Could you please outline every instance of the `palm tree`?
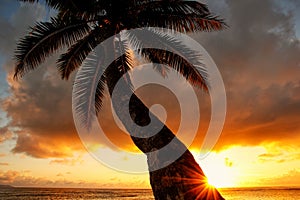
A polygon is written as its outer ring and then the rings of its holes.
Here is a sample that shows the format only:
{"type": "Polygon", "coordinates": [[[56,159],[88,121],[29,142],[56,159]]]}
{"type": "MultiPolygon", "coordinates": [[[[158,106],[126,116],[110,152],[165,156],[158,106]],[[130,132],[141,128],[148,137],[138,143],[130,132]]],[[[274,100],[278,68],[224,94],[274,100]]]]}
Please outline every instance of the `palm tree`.
{"type": "MultiPolygon", "coordinates": [[[[150,0],[65,0],[45,0],[47,6],[57,10],[57,15],[48,22],[39,22],[31,28],[29,34],[19,41],[15,54],[16,65],[14,78],[18,79],[27,72],[34,69],[44,62],[45,58],[58,51],[67,48],[66,52],[59,57],[57,64],[62,79],[68,79],[71,73],[80,67],[87,57],[97,46],[110,37],[131,29],[147,27],[155,27],[166,28],[185,33],[191,32],[220,30],[227,25],[218,17],[212,16],[207,6],[196,1],[171,0],[154,1],[150,0]]],[[[174,144],[169,147],[171,152],[183,151],[184,153],[175,161],[160,169],[152,170],[158,163],[167,162],[166,158],[160,155],[153,157],[148,157],[148,164],[150,172],[150,181],[155,199],[224,199],[216,189],[207,185],[206,177],[188,149],[181,143],[167,126],[163,124],[161,132],[148,138],[131,136],[134,143],[144,154],[165,146],[174,140],[174,144]]],[[[173,51],[160,50],[152,48],[143,48],[143,42],[138,34],[127,34],[126,42],[139,47],[138,53],[150,62],[164,64],[176,70],[195,86],[207,90],[207,84],[204,69],[200,74],[195,66],[186,61],[193,58],[193,54],[189,54],[189,49],[166,33],[159,33],[149,30],[148,34],[156,38],[163,44],[167,44],[173,51]],[[176,53],[180,49],[184,49],[188,53],[181,55],[176,53]]],[[[118,45],[112,44],[116,49],[124,48],[127,53],[115,59],[104,72],[97,85],[95,100],[96,113],[100,111],[104,94],[105,84],[111,96],[117,82],[120,80],[126,83],[130,87],[130,80],[125,80],[123,75],[132,68],[132,57],[127,46],[119,38],[118,45]]],[[[135,123],[141,126],[149,125],[149,110],[138,97],[133,94],[130,99],[130,114],[135,123]]],[[[123,102],[121,100],[113,104],[115,110],[126,129],[130,132],[131,128],[125,121],[129,120],[122,114],[121,106],[123,102]]],[[[89,127],[88,117],[83,117],[83,122],[89,127]]],[[[19,1],[34,3],[40,0],[21,0],[19,1]]],[[[163,76],[167,69],[157,68],[163,76]]],[[[148,133],[140,133],[141,137],[148,133]]],[[[123,96],[122,90],[118,95],[123,96]]]]}

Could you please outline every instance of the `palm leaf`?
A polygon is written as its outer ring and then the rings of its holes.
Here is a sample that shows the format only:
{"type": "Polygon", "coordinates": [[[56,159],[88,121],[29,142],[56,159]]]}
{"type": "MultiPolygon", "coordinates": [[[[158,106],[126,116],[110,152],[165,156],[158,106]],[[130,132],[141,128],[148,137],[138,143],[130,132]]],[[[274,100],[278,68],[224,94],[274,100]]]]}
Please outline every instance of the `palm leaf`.
{"type": "Polygon", "coordinates": [[[101,77],[104,73],[102,66],[103,57],[104,53],[102,48],[97,48],[102,52],[99,54],[94,53],[96,52],[91,52],[84,63],[81,69],[77,74],[76,79],[74,83],[74,87],[73,94],[73,107],[76,114],[79,118],[79,122],[85,127],[89,129],[92,125],[94,121],[93,122],[93,117],[96,113],[95,112],[95,105],[101,105],[102,98],[103,96],[105,76],[104,75],[101,81],[101,77]],[[98,90],[98,103],[95,103],[95,91],[98,90]]]}
{"type": "MultiPolygon", "coordinates": [[[[88,3],[87,1],[93,2],[95,1],[89,0],[85,0],[84,2],[81,0],[46,0],[46,4],[50,7],[56,9],[72,9],[77,8],[75,9],[80,10],[81,6],[88,3]]],[[[36,3],[40,2],[40,0],[18,0],[22,2],[36,3]]]]}
{"type": "Polygon", "coordinates": [[[105,93],[106,80],[106,76],[105,71],[104,73],[101,77],[98,83],[96,88],[95,99],[95,111],[97,116],[98,114],[99,113],[101,109],[103,104],[103,100],[105,93]]]}
{"type": "MultiPolygon", "coordinates": [[[[46,0],[46,5],[51,8],[55,9],[59,11],[57,16],[62,19],[66,17],[72,16],[76,16],[82,19],[86,19],[89,20],[96,16],[98,13],[99,15],[99,10],[102,10],[101,7],[97,1],[93,0],[84,0],[86,1],[78,0],[46,0]]],[[[19,1],[33,3],[37,3],[41,1],[39,0],[19,0],[19,1]]]]}
{"type": "Polygon", "coordinates": [[[86,35],[90,30],[90,26],[84,21],[80,20],[76,20],[62,21],[56,18],[52,18],[50,22],[42,22],[38,23],[33,27],[31,28],[31,32],[18,42],[17,48],[15,52],[15,59],[17,62],[17,64],[14,77],[17,78],[22,76],[28,71],[34,69],[43,62],[46,58],[57,50],[62,48],[65,46],[69,46],[86,35]]]}
{"type": "MultiPolygon", "coordinates": [[[[90,53],[87,57],[81,68],[77,74],[74,86],[76,88],[75,92],[73,96],[73,106],[81,124],[85,127],[89,129],[93,123],[93,119],[92,116],[98,113],[101,109],[103,101],[105,86],[105,82],[110,81],[117,82],[118,79],[131,69],[132,59],[131,54],[127,52],[122,55],[114,60],[106,69],[115,69],[113,70],[105,70],[103,64],[106,56],[103,49],[105,47],[99,46],[96,50],[90,53]]],[[[130,88],[131,87],[131,83],[129,79],[127,82],[130,88]]],[[[128,47],[121,47],[126,50],[128,47]]],[[[124,45],[123,41],[120,45],[124,45]]]]}
{"type": "Polygon", "coordinates": [[[102,107],[104,92],[103,94],[104,88],[103,81],[101,80],[113,82],[118,82],[115,80],[111,80],[113,79],[117,79],[117,80],[122,77],[124,78],[129,88],[132,89],[133,87],[129,76],[124,76],[131,68],[131,64],[133,59],[129,53],[125,53],[108,66],[106,71],[104,71],[96,90],[95,101],[95,105],[96,113],[97,115],[100,111],[102,107]],[[110,69],[115,68],[114,71],[110,69]],[[125,70],[125,71],[122,70],[126,69],[125,70]]]}
{"type": "MultiPolygon", "coordinates": [[[[173,68],[185,77],[185,79],[195,86],[199,87],[207,91],[208,84],[207,75],[207,71],[201,61],[201,55],[197,52],[187,46],[181,41],[178,40],[175,36],[163,31],[156,31],[152,29],[141,29],[127,32],[127,36],[130,43],[133,47],[135,49],[148,60],[154,63],[164,64],[169,66],[173,68]],[[157,47],[163,47],[164,45],[165,49],[157,49],[157,47]]],[[[155,64],[156,70],[164,70],[163,73],[167,73],[167,70],[157,68],[155,64]]],[[[161,74],[164,76],[166,74],[161,74]]]]}
{"type": "Polygon", "coordinates": [[[147,49],[142,49],[141,54],[148,60],[153,63],[156,63],[163,64],[161,65],[154,65],[154,69],[157,71],[164,77],[166,76],[169,70],[163,66],[162,65],[167,65],[168,66],[174,69],[179,73],[190,83],[194,86],[202,89],[206,91],[208,90],[207,72],[204,68],[200,68],[197,66],[195,66],[180,56],[171,52],[165,50],[146,48],[147,49]]]}
{"type": "Polygon", "coordinates": [[[63,79],[68,79],[71,73],[76,69],[81,66],[82,62],[86,59],[87,55],[99,44],[114,34],[114,31],[109,29],[110,28],[101,28],[97,26],[85,37],[78,41],[68,49],[67,53],[61,55],[57,62],[58,64],[58,68],[63,79]]]}
{"type": "Polygon", "coordinates": [[[220,30],[227,26],[222,19],[219,19],[218,17],[211,15],[206,5],[200,3],[195,1],[168,1],[164,2],[158,1],[151,1],[136,10],[138,14],[137,17],[138,20],[137,25],[139,27],[158,27],[167,28],[181,32],[207,31],[220,30]]]}

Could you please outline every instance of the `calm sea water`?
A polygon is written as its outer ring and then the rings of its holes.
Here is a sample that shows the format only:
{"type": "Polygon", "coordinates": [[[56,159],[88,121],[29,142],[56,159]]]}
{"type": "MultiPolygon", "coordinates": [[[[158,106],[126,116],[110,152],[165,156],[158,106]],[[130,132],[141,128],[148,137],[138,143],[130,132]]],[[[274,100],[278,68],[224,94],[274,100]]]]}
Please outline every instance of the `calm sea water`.
{"type": "MultiPolygon", "coordinates": [[[[3,200],[63,200],[69,199],[82,200],[88,199],[86,200],[154,200],[151,190],[117,189],[65,189],[43,188],[12,188],[8,189],[0,189],[0,199],[3,200]]],[[[242,189],[224,189],[220,190],[223,196],[228,200],[295,200],[300,200],[300,188],[244,188],[242,189]]]]}

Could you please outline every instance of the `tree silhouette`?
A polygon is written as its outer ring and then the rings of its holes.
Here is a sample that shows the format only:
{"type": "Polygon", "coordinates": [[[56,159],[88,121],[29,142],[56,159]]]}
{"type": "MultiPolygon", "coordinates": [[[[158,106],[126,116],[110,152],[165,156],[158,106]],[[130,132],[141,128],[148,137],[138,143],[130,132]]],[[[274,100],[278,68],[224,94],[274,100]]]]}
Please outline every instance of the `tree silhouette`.
{"type": "MultiPolygon", "coordinates": [[[[59,57],[57,64],[62,79],[68,79],[71,73],[80,67],[92,51],[104,41],[111,37],[132,29],[148,27],[166,28],[183,33],[220,30],[227,26],[222,20],[212,15],[206,5],[196,1],[170,0],[155,1],[151,0],[63,0],[46,0],[47,6],[57,10],[57,15],[46,22],[39,22],[31,28],[29,33],[19,41],[15,54],[16,65],[14,78],[18,79],[27,72],[34,69],[44,62],[45,58],[58,51],[67,48],[66,52],[59,57]]],[[[215,188],[207,184],[206,177],[188,149],[177,138],[166,125],[154,136],[146,137],[147,133],[140,132],[139,137],[131,136],[134,143],[144,154],[160,149],[174,141],[168,148],[168,152],[185,152],[173,162],[167,162],[173,159],[172,155],[162,155],[148,156],[148,165],[150,172],[150,181],[155,199],[224,199],[215,188]],[[169,163],[165,167],[156,169],[162,163],[169,163]]],[[[137,53],[150,62],[163,64],[176,70],[189,82],[195,86],[207,90],[207,85],[205,69],[196,67],[187,61],[191,59],[197,60],[198,56],[193,54],[190,49],[167,33],[145,30],[149,37],[153,37],[160,43],[169,47],[173,52],[162,49],[144,48],[144,41],[139,34],[127,34],[125,39],[117,38],[111,44],[115,52],[123,49],[125,53],[113,61],[104,72],[97,83],[96,95],[89,98],[94,98],[96,113],[100,111],[106,85],[111,96],[117,82],[121,81],[129,86],[118,94],[121,100],[130,90],[130,79],[122,76],[134,67],[132,60],[134,59],[130,53],[130,46],[138,47],[137,53]],[[185,52],[182,56],[181,52],[185,52]]],[[[140,126],[145,126],[150,123],[149,110],[137,96],[133,94],[130,98],[130,114],[133,121],[140,126]]],[[[113,106],[126,129],[130,132],[132,128],[126,121],[130,120],[123,114],[122,106],[123,100],[113,102],[113,106]]],[[[85,111],[81,121],[90,127],[89,113],[85,111]]],[[[167,68],[156,68],[157,71],[163,75],[167,72],[167,68]]],[[[107,54],[107,49],[103,48],[99,60],[107,54]]],[[[39,0],[20,0],[24,2],[35,3],[39,0]]],[[[81,79],[77,84],[83,84],[88,79],[81,79]]],[[[154,116],[156,120],[160,121],[154,116]]]]}

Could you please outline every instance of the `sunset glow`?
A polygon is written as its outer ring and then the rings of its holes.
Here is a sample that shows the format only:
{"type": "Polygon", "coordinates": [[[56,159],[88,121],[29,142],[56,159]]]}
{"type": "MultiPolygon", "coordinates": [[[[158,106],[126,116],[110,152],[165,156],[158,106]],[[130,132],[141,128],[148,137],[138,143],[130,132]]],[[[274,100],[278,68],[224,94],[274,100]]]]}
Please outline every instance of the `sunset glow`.
{"type": "MultiPolygon", "coordinates": [[[[271,186],[300,187],[300,30],[300,4],[295,1],[252,1],[225,1],[214,0],[207,1],[212,10],[225,18],[229,25],[228,30],[212,33],[202,33],[192,35],[193,38],[204,46],[216,63],[223,78],[227,97],[227,110],[225,123],[222,133],[213,149],[204,158],[201,147],[211,120],[211,101],[208,93],[196,88],[201,116],[197,133],[189,149],[207,177],[207,187],[212,186],[219,188],[254,187],[267,187],[271,186]]],[[[80,139],[74,124],[72,112],[72,89],[74,77],[68,82],[61,80],[58,74],[55,60],[57,55],[51,57],[39,68],[18,81],[13,80],[14,64],[11,58],[16,46],[16,41],[25,34],[28,26],[32,26],[35,21],[43,21],[55,14],[53,10],[46,8],[42,2],[32,5],[25,5],[17,1],[0,1],[0,24],[2,25],[0,43],[0,184],[25,187],[116,188],[150,188],[147,159],[136,147],[129,136],[119,128],[113,118],[110,101],[107,90],[99,117],[99,123],[111,143],[105,142],[96,132],[89,144],[93,151],[89,152],[80,139]],[[111,165],[94,155],[100,154],[115,165],[111,165]],[[129,170],[134,167],[144,170],[144,173],[134,173],[129,170]]],[[[169,128],[176,133],[180,127],[181,107],[173,93],[164,88],[146,86],[135,93],[148,105],[161,104],[166,109],[163,115],[169,128]]],[[[185,83],[173,81],[179,93],[185,95],[185,83]]],[[[192,136],[188,127],[185,134],[180,139],[184,142],[192,136]]],[[[186,105],[190,106],[191,111],[196,110],[195,105],[190,105],[187,100],[186,105]]],[[[187,118],[190,126],[194,122],[187,118]]],[[[141,81],[146,78],[141,76],[141,81]]]]}

